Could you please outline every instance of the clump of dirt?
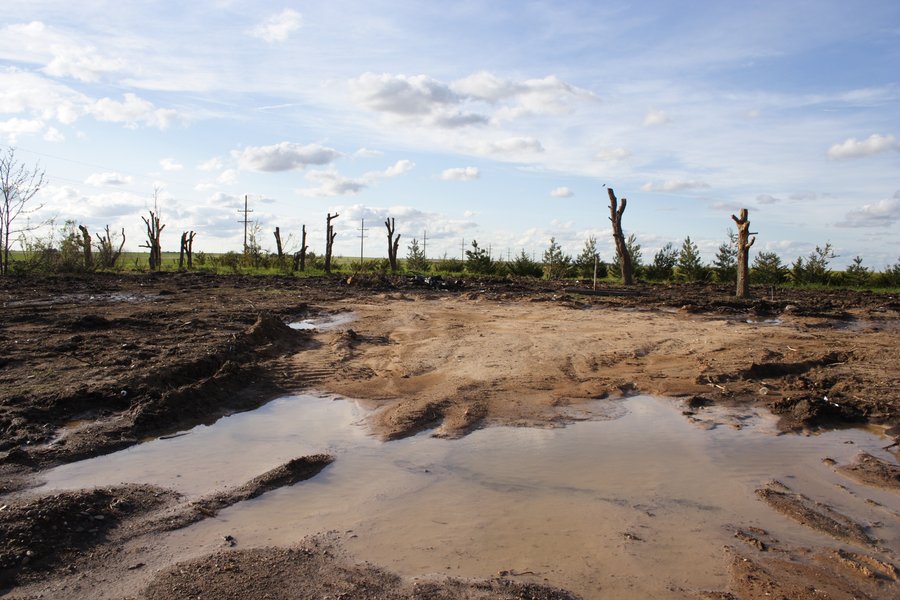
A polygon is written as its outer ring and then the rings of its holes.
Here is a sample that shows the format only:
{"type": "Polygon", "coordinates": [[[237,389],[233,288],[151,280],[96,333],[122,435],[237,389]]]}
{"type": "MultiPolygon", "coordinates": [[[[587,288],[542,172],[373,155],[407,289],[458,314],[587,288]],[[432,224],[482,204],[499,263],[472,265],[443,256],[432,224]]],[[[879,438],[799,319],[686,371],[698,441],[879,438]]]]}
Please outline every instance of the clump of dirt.
{"type": "Polygon", "coordinates": [[[848,477],[864,484],[896,490],[900,490],[900,466],[891,464],[868,453],[862,451],[851,465],[839,466],[836,470],[848,477]]]}
{"type": "Polygon", "coordinates": [[[335,460],[331,455],[318,454],[296,458],[265,473],[234,489],[207,496],[183,506],[176,508],[173,512],[151,522],[143,528],[147,531],[158,531],[175,530],[216,515],[222,510],[237,503],[257,497],[268,491],[290,485],[312,478],[335,460]]]}
{"type": "Polygon", "coordinates": [[[69,561],[81,553],[104,543],[109,532],[126,520],[133,519],[173,500],[178,494],[152,486],[132,485],[122,487],[82,490],[14,500],[4,505],[0,511],[0,538],[3,542],[0,552],[0,591],[22,581],[39,577],[43,573],[69,561]]]}
{"type": "Polygon", "coordinates": [[[429,600],[577,600],[577,596],[566,591],[535,584],[521,583],[505,579],[495,579],[484,581],[465,581],[450,579],[433,581],[421,580],[410,582],[375,566],[354,564],[340,555],[340,551],[328,544],[313,538],[294,548],[267,548],[220,552],[195,561],[179,564],[158,574],[141,596],[145,600],[168,600],[172,598],[210,597],[222,599],[269,598],[273,600],[285,600],[331,598],[376,598],[386,600],[416,599],[429,600]]]}
{"type": "Polygon", "coordinates": [[[789,488],[777,482],[772,482],[767,487],[756,490],[756,494],[773,508],[804,525],[827,534],[837,539],[872,547],[876,545],[876,540],[868,534],[865,527],[846,516],[823,504],[814,501],[802,494],[792,492],[789,488]]]}

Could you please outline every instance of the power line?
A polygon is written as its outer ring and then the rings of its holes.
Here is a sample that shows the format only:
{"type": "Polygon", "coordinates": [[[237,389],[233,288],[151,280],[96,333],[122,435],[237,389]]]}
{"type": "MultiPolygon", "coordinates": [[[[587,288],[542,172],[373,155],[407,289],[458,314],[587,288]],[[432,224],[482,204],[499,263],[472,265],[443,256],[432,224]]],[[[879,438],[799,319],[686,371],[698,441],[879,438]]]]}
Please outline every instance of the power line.
{"type": "Polygon", "coordinates": [[[248,233],[249,213],[255,212],[248,208],[248,196],[246,193],[244,200],[245,200],[243,209],[238,209],[238,214],[243,213],[244,217],[239,223],[243,223],[244,227],[244,237],[243,252],[246,256],[248,249],[248,233]]]}

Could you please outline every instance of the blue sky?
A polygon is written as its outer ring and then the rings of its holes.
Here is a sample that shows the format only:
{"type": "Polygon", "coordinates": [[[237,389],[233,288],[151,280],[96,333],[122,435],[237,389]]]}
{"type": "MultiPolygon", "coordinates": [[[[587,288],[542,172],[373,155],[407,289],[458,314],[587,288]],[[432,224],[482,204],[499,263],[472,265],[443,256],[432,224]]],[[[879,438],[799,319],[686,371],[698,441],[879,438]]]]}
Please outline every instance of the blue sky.
{"type": "Polygon", "coordinates": [[[461,241],[476,239],[496,255],[523,250],[540,255],[552,235],[573,255],[594,234],[604,259],[612,258],[605,183],[629,200],[623,226],[642,243],[646,260],[662,245],[692,237],[710,261],[731,223],[730,215],[745,206],[759,238],[753,250],[775,250],[787,261],[831,241],[842,266],[859,254],[876,270],[900,259],[900,1],[680,2],[387,2],[120,2],[17,0],[7,4],[0,34],[0,146],[16,146],[18,159],[45,167],[50,184],[41,196],[46,207],[32,218],[76,219],[93,229],[125,227],[129,248],[137,248],[155,188],[164,222],[163,248],[176,250],[181,230],[197,230],[195,248],[211,251],[240,250],[242,233],[238,212],[247,193],[264,247],[274,249],[273,227],[296,234],[306,223],[312,250],[323,251],[325,213],[338,211],[337,253],[358,254],[360,218],[367,221],[367,256],[386,255],[385,216],[395,216],[404,256],[407,241],[427,231],[429,256],[459,255],[461,241]]]}

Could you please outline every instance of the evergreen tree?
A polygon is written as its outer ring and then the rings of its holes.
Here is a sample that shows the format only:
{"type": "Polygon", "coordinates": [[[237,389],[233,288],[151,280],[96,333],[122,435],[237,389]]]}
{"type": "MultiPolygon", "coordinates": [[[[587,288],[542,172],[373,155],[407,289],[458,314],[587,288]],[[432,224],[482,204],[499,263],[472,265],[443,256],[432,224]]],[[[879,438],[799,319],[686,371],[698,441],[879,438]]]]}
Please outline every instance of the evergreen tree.
{"type": "MultiPolygon", "coordinates": [[[[643,269],[641,245],[637,243],[635,234],[631,233],[626,240],[626,248],[630,256],[633,274],[636,277],[640,275],[643,269]]],[[[616,277],[621,277],[620,258],[617,250],[614,262],[610,264],[608,269],[611,274],[616,277]]]]}
{"type": "Polygon", "coordinates": [[[677,269],[680,277],[691,282],[699,280],[703,278],[704,272],[698,246],[687,236],[684,241],[678,255],[677,269]]]}
{"type": "Polygon", "coordinates": [[[568,276],[572,263],[571,256],[565,254],[558,243],[551,236],[549,248],[544,252],[543,258],[544,264],[544,273],[547,279],[560,279],[568,276]]]}
{"type": "Polygon", "coordinates": [[[600,266],[599,255],[596,245],[596,238],[590,235],[585,242],[582,250],[578,257],[574,261],[573,265],[579,277],[588,278],[592,278],[594,273],[595,260],[598,267],[598,277],[600,277],[600,266]]]}
{"type": "Polygon", "coordinates": [[[716,275],[717,280],[722,283],[729,282],[735,282],[737,277],[737,257],[738,253],[737,242],[737,236],[730,228],[727,233],[728,237],[728,241],[719,246],[713,265],[716,275]]]}
{"type": "Polygon", "coordinates": [[[507,268],[512,275],[524,277],[541,277],[543,272],[542,265],[531,258],[523,249],[518,256],[516,256],[512,262],[508,263],[507,268]]]}
{"type": "Polygon", "coordinates": [[[406,270],[416,272],[425,272],[429,271],[431,266],[425,255],[424,251],[420,246],[417,239],[413,238],[411,242],[408,246],[408,251],[406,261],[406,270]]]}
{"type": "Polygon", "coordinates": [[[472,250],[465,250],[466,259],[465,270],[471,273],[478,274],[491,274],[494,270],[494,262],[486,250],[478,246],[477,240],[472,240],[472,250]]]}
{"type": "Polygon", "coordinates": [[[870,279],[870,273],[868,268],[862,265],[863,260],[860,256],[856,256],[853,260],[853,262],[845,271],[847,278],[849,284],[855,286],[859,287],[867,285],[870,279]]]}
{"type": "Polygon", "coordinates": [[[674,248],[673,244],[669,242],[655,253],[652,263],[647,267],[646,272],[649,279],[657,281],[671,280],[673,272],[678,260],[678,253],[674,248]]]}
{"type": "Polygon", "coordinates": [[[787,276],[787,270],[781,261],[780,257],[774,252],[760,252],[755,258],[752,265],[752,271],[753,279],[760,283],[773,285],[783,283],[787,276]]]}

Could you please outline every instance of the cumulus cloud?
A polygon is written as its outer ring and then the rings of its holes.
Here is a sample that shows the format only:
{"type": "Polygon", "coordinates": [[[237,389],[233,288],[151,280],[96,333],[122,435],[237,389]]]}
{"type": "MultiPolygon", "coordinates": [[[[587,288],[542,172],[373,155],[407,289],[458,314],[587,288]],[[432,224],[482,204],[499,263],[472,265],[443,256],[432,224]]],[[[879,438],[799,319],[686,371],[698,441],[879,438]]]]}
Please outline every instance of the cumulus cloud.
{"type": "Polygon", "coordinates": [[[386,177],[395,177],[408,172],[414,168],[415,164],[409,160],[404,159],[398,161],[393,165],[387,168],[382,174],[386,177]]]}
{"type": "Polygon", "coordinates": [[[354,156],[365,158],[376,158],[382,156],[383,152],[366,148],[361,148],[355,152],[354,156]]]}
{"type": "Polygon", "coordinates": [[[756,197],[757,203],[762,204],[773,204],[781,202],[781,199],[769,194],[761,194],[756,197]]]}
{"type": "Polygon", "coordinates": [[[900,151],[900,147],[893,135],[881,135],[876,133],[864,140],[858,140],[854,138],[849,138],[842,143],[836,144],[830,147],[827,154],[830,159],[837,159],[856,158],[874,155],[891,151],[900,151]]]}
{"type": "Polygon", "coordinates": [[[622,147],[617,147],[615,148],[609,148],[600,150],[596,155],[596,159],[607,162],[613,162],[623,160],[631,156],[631,152],[622,147]]]}
{"type": "Polygon", "coordinates": [[[136,128],[143,125],[165,129],[172,125],[178,116],[177,110],[156,108],[152,103],[130,92],[125,94],[122,102],[108,98],[103,98],[95,102],[89,109],[90,113],[99,121],[123,123],[129,128],[136,128]]]}
{"type": "Polygon", "coordinates": [[[381,179],[397,177],[406,173],[413,169],[415,165],[412,161],[403,159],[381,171],[370,171],[359,177],[346,177],[341,175],[334,169],[307,172],[306,178],[318,184],[316,187],[299,189],[298,193],[304,196],[313,197],[326,197],[357,194],[381,179]]]}
{"type": "Polygon", "coordinates": [[[643,120],[643,125],[646,127],[656,126],[668,123],[670,119],[667,113],[662,110],[649,110],[646,114],[643,120]]]}
{"type": "Polygon", "coordinates": [[[513,137],[505,139],[491,142],[483,142],[478,147],[479,153],[490,155],[509,155],[527,153],[539,153],[545,151],[540,141],[532,137],[513,137]]]}
{"type": "Polygon", "coordinates": [[[224,185],[232,185],[238,182],[239,172],[235,169],[229,169],[220,173],[216,179],[217,182],[224,185]]]}
{"type": "Polygon", "coordinates": [[[860,228],[877,227],[886,227],[891,225],[900,220],[900,190],[891,199],[884,199],[874,203],[864,205],[858,209],[848,212],[844,220],[837,224],[842,227],[860,228]]]}
{"type": "Polygon", "coordinates": [[[263,22],[259,24],[251,30],[251,35],[270,43],[278,43],[286,41],[292,33],[298,30],[302,24],[302,14],[292,9],[284,9],[282,12],[270,17],[263,22]]]}
{"type": "Polygon", "coordinates": [[[461,98],[445,84],[424,75],[414,76],[367,73],[351,81],[351,90],[364,105],[373,110],[401,115],[426,115],[432,113],[439,105],[451,106],[460,102],[461,98]]]}
{"type": "Polygon", "coordinates": [[[23,72],[12,68],[0,69],[0,113],[11,114],[25,113],[43,120],[55,120],[65,124],[71,124],[86,112],[92,101],[82,94],[64,85],[53,82],[37,74],[23,72]]]}
{"type": "Polygon", "coordinates": [[[558,187],[551,191],[550,194],[552,197],[559,198],[569,198],[574,196],[574,192],[569,188],[565,186],[561,186],[563,187],[558,187]]]}
{"type": "Polygon", "coordinates": [[[95,173],[89,176],[85,181],[86,184],[97,186],[114,186],[127,185],[131,183],[133,177],[116,172],[105,172],[103,173],[95,173]]]}
{"type": "Polygon", "coordinates": [[[209,172],[221,170],[224,166],[221,158],[217,157],[213,157],[199,164],[197,168],[202,171],[209,172]]]}
{"type": "Polygon", "coordinates": [[[180,171],[183,169],[183,165],[179,163],[172,158],[164,158],[159,161],[160,166],[166,171],[180,171]]]}
{"type": "Polygon", "coordinates": [[[711,187],[706,182],[695,180],[667,180],[662,182],[648,182],[641,186],[641,190],[647,192],[674,192],[695,189],[702,189],[711,187]]]}
{"type": "Polygon", "coordinates": [[[274,145],[257,147],[251,146],[233,154],[238,160],[240,168],[268,172],[276,172],[302,169],[310,165],[327,165],[343,155],[334,149],[315,144],[301,145],[288,142],[282,142],[274,145]]]}
{"type": "Polygon", "coordinates": [[[358,249],[358,231],[355,231],[361,218],[369,222],[382,222],[387,218],[391,217],[395,218],[399,230],[407,238],[415,237],[417,233],[427,230],[427,234],[430,250],[432,240],[450,239],[458,239],[464,232],[478,226],[467,217],[463,220],[452,218],[445,214],[425,212],[419,209],[407,206],[379,207],[367,206],[360,203],[348,206],[335,206],[331,208],[331,212],[338,212],[342,217],[336,222],[338,227],[347,232],[352,231],[357,240],[358,249]]]}
{"type": "Polygon", "coordinates": [[[477,179],[480,177],[480,171],[477,167],[471,166],[466,167],[450,168],[443,171],[440,177],[442,180],[453,181],[469,181],[477,179]]]}
{"type": "Polygon", "coordinates": [[[34,120],[13,118],[6,121],[0,122],[0,136],[3,136],[11,144],[15,144],[20,135],[39,133],[44,127],[44,123],[39,120],[34,120]]]}
{"type": "Polygon", "coordinates": [[[65,137],[60,131],[53,127],[48,127],[43,137],[44,140],[53,143],[57,143],[65,141],[65,137]]]}

